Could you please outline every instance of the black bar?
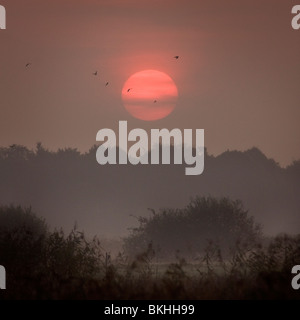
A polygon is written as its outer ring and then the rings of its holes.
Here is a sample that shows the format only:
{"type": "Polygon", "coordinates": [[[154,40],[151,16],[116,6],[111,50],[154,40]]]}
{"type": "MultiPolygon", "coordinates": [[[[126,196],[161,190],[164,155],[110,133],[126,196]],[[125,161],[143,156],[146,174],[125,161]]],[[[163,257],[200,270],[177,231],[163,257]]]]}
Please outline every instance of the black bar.
{"type": "Polygon", "coordinates": [[[63,314],[69,318],[74,315],[77,318],[82,318],[87,319],[87,316],[91,316],[93,320],[98,319],[155,319],[159,318],[168,319],[180,318],[187,319],[215,319],[215,317],[232,317],[236,316],[240,319],[246,317],[255,320],[264,314],[268,315],[268,319],[273,316],[287,318],[290,313],[291,315],[299,309],[299,301],[295,300],[287,301],[227,301],[171,300],[136,300],[108,301],[102,300],[100,301],[4,301],[0,302],[0,309],[2,314],[7,314],[11,318],[27,314],[34,317],[37,316],[40,320],[44,315],[55,318],[59,317],[63,314]]]}

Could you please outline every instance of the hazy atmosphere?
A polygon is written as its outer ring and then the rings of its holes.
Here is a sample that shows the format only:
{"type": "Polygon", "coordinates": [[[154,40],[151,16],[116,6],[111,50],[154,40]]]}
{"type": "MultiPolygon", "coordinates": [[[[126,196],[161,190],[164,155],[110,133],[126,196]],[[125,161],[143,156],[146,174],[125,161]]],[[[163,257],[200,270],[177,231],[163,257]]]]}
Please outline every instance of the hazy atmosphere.
{"type": "Polygon", "coordinates": [[[300,98],[300,48],[299,33],[291,28],[291,8],[297,1],[276,0],[250,1],[231,0],[223,1],[210,0],[198,1],[96,0],[34,0],[1,0],[7,11],[7,30],[0,32],[1,53],[0,66],[1,109],[0,124],[0,145],[5,146],[16,143],[32,147],[39,141],[53,150],[59,147],[75,147],[85,152],[94,144],[97,131],[106,127],[116,129],[120,120],[128,120],[131,127],[154,128],[205,128],[205,142],[209,153],[216,155],[227,150],[245,150],[255,146],[284,166],[300,158],[299,102],[300,98]],[[167,73],[177,85],[179,96],[175,110],[167,118],[154,122],[147,122],[135,119],[124,108],[121,97],[121,91],[124,83],[133,73],[148,69],[154,69],[167,73]],[[25,69],[26,63],[32,64],[25,69]],[[173,59],[178,54],[179,60],[173,59]],[[97,70],[98,76],[92,75],[97,70]]]}
{"type": "Polygon", "coordinates": [[[0,29],[0,290],[0,299],[205,299],[299,299],[300,275],[293,277],[300,270],[300,89],[300,31],[292,28],[292,7],[300,1],[272,0],[0,0],[6,11],[6,29],[0,29]],[[295,265],[299,270],[290,272],[295,265]]]}

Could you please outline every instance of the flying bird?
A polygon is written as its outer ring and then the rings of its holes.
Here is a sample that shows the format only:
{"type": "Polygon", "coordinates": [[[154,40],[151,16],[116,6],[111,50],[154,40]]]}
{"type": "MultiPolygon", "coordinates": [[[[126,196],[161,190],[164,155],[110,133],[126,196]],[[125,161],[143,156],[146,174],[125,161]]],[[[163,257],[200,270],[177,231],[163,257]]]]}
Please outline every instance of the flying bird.
{"type": "Polygon", "coordinates": [[[127,92],[129,92],[134,88],[129,88],[128,90],[127,88],[127,92]]]}
{"type": "Polygon", "coordinates": [[[178,54],[177,56],[174,56],[174,57],[177,61],[179,58],[178,54]]]}
{"type": "Polygon", "coordinates": [[[154,100],[154,103],[157,103],[157,100],[154,100]]]}
{"type": "Polygon", "coordinates": [[[93,75],[97,76],[98,72],[99,71],[95,71],[93,74],[93,75]]]}
{"type": "Polygon", "coordinates": [[[109,82],[106,82],[105,86],[108,86],[109,84],[109,82]]]}
{"type": "Polygon", "coordinates": [[[26,68],[30,66],[31,64],[32,63],[27,63],[25,66],[26,68]]]}
{"type": "Polygon", "coordinates": [[[147,210],[151,211],[151,212],[155,217],[156,213],[155,210],[151,208],[147,208],[147,210]]]}

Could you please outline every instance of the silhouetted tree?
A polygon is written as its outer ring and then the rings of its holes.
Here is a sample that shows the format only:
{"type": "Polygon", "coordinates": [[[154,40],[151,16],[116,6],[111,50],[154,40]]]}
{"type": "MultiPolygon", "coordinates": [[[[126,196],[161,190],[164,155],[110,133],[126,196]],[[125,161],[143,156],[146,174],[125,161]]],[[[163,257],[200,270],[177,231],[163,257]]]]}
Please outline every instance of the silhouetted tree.
{"type": "Polygon", "coordinates": [[[80,293],[80,286],[87,281],[95,278],[101,274],[103,264],[102,259],[102,251],[98,238],[88,239],[75,226],[69,235],[65,235],[63,231],[50,231],[43,219],[39,218],[28,208],[9,206],[11,207],[0,207],[0,265],[6,266],[7,274],[7,285],[9,289],[7,297],[46,298],[48,295],[53,297],[58,296],[63,298],[65,289],[68,288],[68,294],[76,292],[80,293]]]}
{"type": "Polygon", "coordinates": [[[202,253],[208,241],[212,240],[218,243],[221,248],[227,250],[234,247],[236,242],[242,243],[244,245],[250,245],[256,242],[261,236],[261,229],[259,225],[255,223],[253,218],[248,216],[240,201],[233,201],[228,198],[217,199],[210,197],[196,197],[183,209],[166,209],[156,213],[152,214],[148,217],[138,217],[139,227],[132,229],[129,237],[125,238],[125,251],[132,256],[144,250],[151,241],[154,248],[158,248],[162,256],[174,256],[174,252],[179,250],[182,256],[191,256],[202,253]]]}
{"type": "Polygon", "coordinates": [[[2,264],[6,267],[10,274],[14,274],[22,277],[24,273],[33,272],[40,263],[42,252],[45,246],[45,240],[47,236],[47,227],[44,220],[35,216],[29,208],[24,209],[21,207],[8,206],[10,207],[0,207],[0,264],[2,264]]]}

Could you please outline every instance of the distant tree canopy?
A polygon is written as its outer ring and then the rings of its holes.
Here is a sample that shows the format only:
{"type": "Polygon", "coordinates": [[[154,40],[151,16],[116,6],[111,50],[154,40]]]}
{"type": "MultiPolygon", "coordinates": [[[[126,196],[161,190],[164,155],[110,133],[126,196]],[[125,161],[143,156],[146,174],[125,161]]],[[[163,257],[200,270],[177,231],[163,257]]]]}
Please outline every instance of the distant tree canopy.
{"type": "Polygon", "coordinates": [[[190,195],[198,194],[219,197],[225,194],[229,197],[241,199],[258,221],[263,224],[265,233],[270,235],[280,232],[298,233],[300,223],[299,211],[300,201],[300,161],[296,161],[287,168],[282,168],[256,148],[245,151],[227,151],[216,157],[205,152],[205,170],[199,178],[195,179],[184,174],[185,165],[99,165],[96,160],[97,145],[84,153],[74,148],[63,148],[51,151],[39,143],[32,149],[16,144],[0,148],[0,200],[3,205],[14,203],[35,208],[41,216],[45,217],[50,226],[54,226],[60,218],[63,229],[71,229],[74,221],[80,221],[80,225],[91,235],[104,233],[113,236],[125,235],[127,228],[131,226],[132,221],[129,217],[128,212],[138,215],[147,206],[158,208],[166,206],[181,208],[190,195]]]}
{"type": "Polygon", "coordinates": [[[249,217],[247,211],[244,210],[241,201],[233,201],[228,198],[217,199],[210,197],[196,197],[183,209],[164,209],[157,213],[154,210],[150,209],[152,213],[150,217],[138,217],[139,227],[132,229],[129,237],[125,238],[125,250],[129,255],[134,256],[146,250],[150,243],[159,256],[165,256],[174,257],[174,254],[177,250],[181,256],[194,256],[203,252],[209,241],[215,241],[223,249],[229,249],[234,247],[237,242],[244,245],[252,243],[260,239],[261,233],[261,229],[259,225],[255,223],[253,217],[249,217]]]}

